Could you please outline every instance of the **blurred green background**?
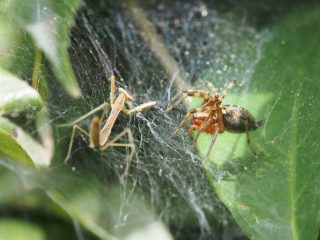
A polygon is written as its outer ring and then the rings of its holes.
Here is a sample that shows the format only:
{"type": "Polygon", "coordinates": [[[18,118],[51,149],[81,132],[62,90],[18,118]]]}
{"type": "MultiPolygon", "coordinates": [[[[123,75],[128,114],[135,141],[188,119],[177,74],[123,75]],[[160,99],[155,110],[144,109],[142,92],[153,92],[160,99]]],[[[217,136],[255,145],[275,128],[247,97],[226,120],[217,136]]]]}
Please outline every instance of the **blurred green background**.
{"type": "MultiPolygon", "coordinates": [[[[0,0],[0,240],[41,239],[219,239],[223,240],[242,239],[319,239],[319,157],[318,110],[320,103],[317,97],[319,91],[320,51],[318,46],[320,41],[320,7],[317,1],[122,1],[116,2],[106,1],[0,0]],[[203,165],[202,158],[206,153],[213,135],[202,134],[194,148],[186,130],[182,129],[174,139],[170,136],[187,111],[183,105],[167,113],[163,113],[170,98],[180,91],[177,87],[177,83],[187,86],[197,85],[204,81],[211,81],[221,92],[233,78],[239,81],[226,98],[223,104],[236,104],[248,109],[257,120],[265,118],[266,124],[251,134],[253,145],[258,153],[255,157],[247,146],[245,135],[226,133],[219,135],[211,154],[209,164],[203,165]],[[115,74],[118,87],[126,88],[135,96],[135,102],[127,104],[129,108],[148,101],[157,101],[156,108],[128,117],[121,113],[112,132],[112,137],[128,126],[132,130],[137,151],[124,185],[119,183],[130,149],[111,148],[103,152],[97,152],[88,147],[89,140],[77,133],[71,159],[67,164],[63,164],[71,134],[71,128],[60,128],[59,124],[69,123],[101,104],[109,100],[109,79],[111,72],[115,74]],[[99,43],[99,51],[92,44],[92,38],[99,43]],[[149,33],[141,26],[149,26],[149,33]]],[[[90,118],[81,123],[82,128],[89,129],[90,118]]],[[[200,101],[193,101],[187,108],[197,107],[200,101]]]]}

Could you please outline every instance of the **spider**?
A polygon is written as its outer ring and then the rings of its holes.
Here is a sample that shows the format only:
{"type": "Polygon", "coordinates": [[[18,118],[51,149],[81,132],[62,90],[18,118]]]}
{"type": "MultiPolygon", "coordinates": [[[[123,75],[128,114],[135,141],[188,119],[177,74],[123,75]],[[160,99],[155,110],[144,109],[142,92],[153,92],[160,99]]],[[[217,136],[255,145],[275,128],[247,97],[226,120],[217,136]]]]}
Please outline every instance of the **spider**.
{"type": "Polygon", "coordinates": [[[90,147],[97,150],[102,151],[106,150],[109,147],[127,147],[131,148],[131,152],[126,161],[126,166],[124,171],[120,178],[120,181],[123,185],[124,179],[127,176],[131,161],[136,151],[135,147],[132,133],[130,128],[125,128],[124,130],[111,140],[108,140],[115,122],[120,112],[123,111],[127,115],[149,108],[155,105],[157,103],[154,101],[148,102],[140,105],[130,110],[125,108],[125,102],[134,100],[132,96],[129,92],[122,88],[118,88],[119,95],[115,100],[115,82],[116,80],[113,74],[110,79],[111,83],[110,98],[111,111],[105,123],[101,129],[101,126],[104,118],[108,110],[108,103],[104,103],[69,124],[64,124],[59,126],[72,126],[73,129],[70,141],[67,155],[64,162],[67,162],[71,155],[72,148],[75,132],[78,131],[87,136],[90,140],[90,147]],[[98,116],[94,116],[91,122],[89,133],[77,124],[103,108],[102,116],[99,118],[98,116]],[[128,139],[128,143],[122,143],[116,142],[120,139],[127,134],[128,139]]]}
{"type": "Polygon", "coordinates": [[[255,155],[254,151],[251,147],[249,132],[255,130],[265,123],[265,120],[256,121],[249,111],[237,105],[222,105],[222,101],[237,81],[238,80],[233,80],[220,96],[217,89],[209,82],[204,82],[197,87],[207,86],[214,94],[212,97],[209,92],[201,90],[193,89],[186,90],[171,99],[170,102],[175,102],[164,111],[168,112],[188,97],[197,97],[203,99],[202,105],[198,108],[188,111],[179,125],[177,129],[173,133],[173,137],[184,124],[188,128],[188,120],[190,120],[189,133],[191,138],[193,130],[197,130],[198,132],[194,140],[194,144],[196,142],[201,132],[203,132],[214,135],[209,146],[205,159],[205,163],[206,163],[218,135],[226,131],[234,133],[246,133],[247,142],[255,155]],[[176,101],[175,101],[178,97],[180,98],[176,101]]]}

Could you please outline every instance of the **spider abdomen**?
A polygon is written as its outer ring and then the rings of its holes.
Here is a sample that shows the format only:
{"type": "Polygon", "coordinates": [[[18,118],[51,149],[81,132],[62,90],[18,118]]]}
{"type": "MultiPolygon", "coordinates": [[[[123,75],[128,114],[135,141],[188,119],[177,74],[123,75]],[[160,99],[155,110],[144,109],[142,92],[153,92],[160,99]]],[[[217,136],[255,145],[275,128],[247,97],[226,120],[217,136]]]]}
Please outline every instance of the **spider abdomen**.
{"type": "Polygon", "coordinates": [[[222,116],[224,128],[226,131],[236,133],[244,133],[247,131],[251,131],[255,130],[264,124],[265,120],[256,121],[249,111],[239,106],[235,105],[223,105],[222,108],[222,116]]]}

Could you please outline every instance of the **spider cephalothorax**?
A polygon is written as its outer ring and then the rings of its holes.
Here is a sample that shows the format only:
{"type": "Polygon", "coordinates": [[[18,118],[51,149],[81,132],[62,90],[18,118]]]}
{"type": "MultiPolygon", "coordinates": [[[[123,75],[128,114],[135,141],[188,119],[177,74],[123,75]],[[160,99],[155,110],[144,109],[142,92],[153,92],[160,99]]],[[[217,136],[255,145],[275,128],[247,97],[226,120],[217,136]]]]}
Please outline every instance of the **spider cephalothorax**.
{"type": "Polygon", "coordinates": [[[179,129],[184,125],[188,126],[190,136],[192,136],[193,129],[198,131],[198,132],[195,138],[195,143],[201,132],[204,132],[210,134],[214,134],[208,150],[206,158],[207,160],[218,134],[227,131],[235,133],[246,133],[247,137],[247,141],[250,145],[250,140],[248,132],[254,130],[264,124],[264,120],[256,121],[249,111],[237,105],[222,105],[222,101],[227,94],[237,81],[233,80],[220,96],[217,89],[209,82],[205,82],[198,87],[206,86],[215,94],[212,97],[209,92],[195,89],[191,89],[183,91],[182,94],[178,95],[179,99],[176,101],[175,102],[176,97],[173,98],[174,103],[165,111],[169,111],[181,102],[187,97],[197,97],[203,99],[203,103],[200,107],[187,112],[184,118],[172,135],[175,135],[179,129]]]}

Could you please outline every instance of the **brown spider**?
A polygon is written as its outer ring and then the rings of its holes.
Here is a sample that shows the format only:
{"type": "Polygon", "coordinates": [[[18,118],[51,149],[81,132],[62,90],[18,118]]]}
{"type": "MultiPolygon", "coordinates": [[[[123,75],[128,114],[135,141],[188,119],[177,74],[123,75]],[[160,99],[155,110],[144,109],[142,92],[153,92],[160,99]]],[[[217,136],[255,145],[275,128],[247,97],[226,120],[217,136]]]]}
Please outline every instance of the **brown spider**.
{"type": "Polygon", "coordinates": [[[237,81],[238,80],[233,80],[224,91],[220,97],[218,90],[209,82],[205,82],[197,87],[207,86],[214,94],[212,97],[209,92],[195,89],[184,90],[183,92],[170,100],[174,102],[165,112],[169,111],[188,97],[197,97],[204,100],[200,107],[187,112],[177,129],[173,133],[173,137],[184,124],[188,128],[188,121],[190,118],[189,135],[192,137],[193,130],[197,130],[198,132],[194,140],[194,144],[196,142],[201,132],[204,132],[213,135],[205,160],[207,162],[210,153],[218,135],[226,131],[234,133],[246,133],[247,141],[251,149],[255,155],[255,153],[251,147],[249,133],[264,124],[265,120],[256,121],[249,111],[237,105],[222,105],[222,101],[237,81]],[[174,101],[179,97],[178,101],[174,101]]]}
{"type": "Polygon", "coordinates": [[[111,140],[108,140],[115,122],[120,112],[123,111],[127,115],[154,106],[157,103],[154,101],[148,102],[140,105],[130,110],[125,108],[125,102],[129,101],[133,101],[133,98],[125,89],[121,88],[118,89],[119,93],[118,97],[115,100],[115,77],[113,74],[111,77],[110,104],[112,108],[110,114],[102,128],[101,129],[101,124],[103,121],[103,119],[106,115],[108,108],[108,103],[104,103],[69,124],[64,124],[59,126],[72,126],[73,129],[67,155],[65,160],[65,164],[70,157],[73,143],[74,136],[76,131],[80,132],[87,136],[90,140],[90,147],[100,151],[104,151],[109,147],[127,147],[131,148],[131,152],[126,162],[126,167],[123,173],[120,178],[120,182],[123,183],[126,176],[127,176],[131,161],[136,151],[135,147],[132,133],[129,127],[124,129],[124,130],[111,140]],[[78,123],[102,109],[104,110],[101,117],[94,116],[91,122],[91,126],[89,132],[88,132],[79,126],[78,123]],[[116,142],[120,139],[126,135],[128,136],[128,143],[122,143],[116,142]]]}

